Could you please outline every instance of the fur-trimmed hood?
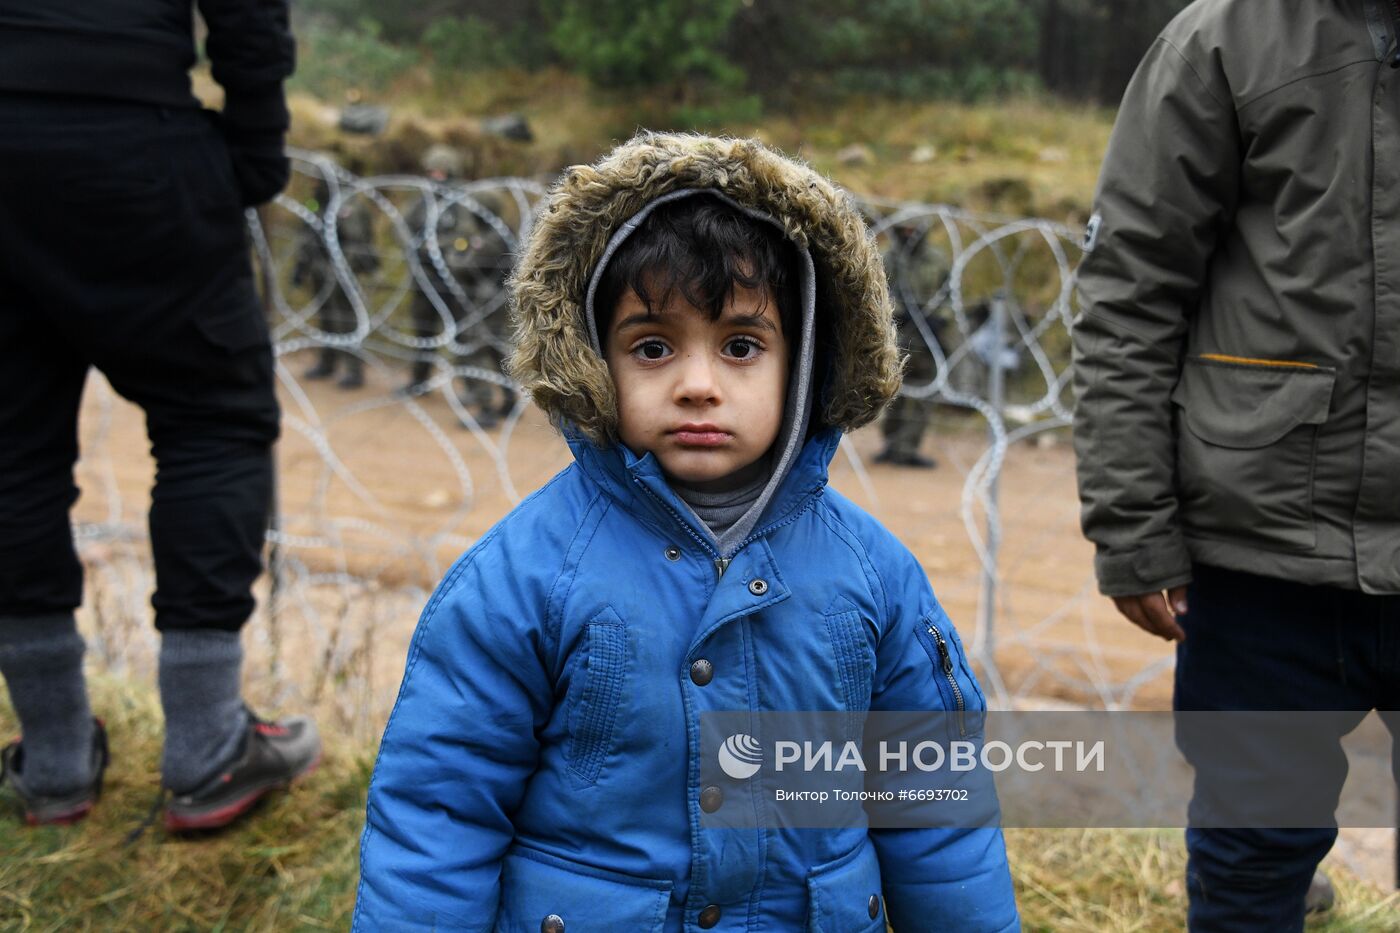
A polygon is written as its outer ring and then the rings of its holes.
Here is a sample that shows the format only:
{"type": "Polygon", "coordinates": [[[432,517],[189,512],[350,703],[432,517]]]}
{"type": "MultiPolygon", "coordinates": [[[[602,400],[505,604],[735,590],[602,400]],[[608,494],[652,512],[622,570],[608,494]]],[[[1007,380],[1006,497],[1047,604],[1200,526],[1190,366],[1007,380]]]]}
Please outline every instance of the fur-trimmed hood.
{"type": "Polygon", "coordinates": [[[617,397],[605,362],[592,347],[584,307],[591,277],[614,232],[656,198],[682,189],[711,189],[781,224],[787,236],[810,253],[815,268],[818,334],[826,335],[817,357],[825,372],[814,428],[837,427],[848,432],[872,421],[899,389],[901,366],[887,286],[879,252],[850,196],[810,169],[772,151],[757,141],[686,135],[641,134],[594,165],[571,167],[552,189],[539,214],[509,285],[516,344],[509,371],[558,427],[574,426],[596,444],[606,446],[617,441],[617,397]]]}

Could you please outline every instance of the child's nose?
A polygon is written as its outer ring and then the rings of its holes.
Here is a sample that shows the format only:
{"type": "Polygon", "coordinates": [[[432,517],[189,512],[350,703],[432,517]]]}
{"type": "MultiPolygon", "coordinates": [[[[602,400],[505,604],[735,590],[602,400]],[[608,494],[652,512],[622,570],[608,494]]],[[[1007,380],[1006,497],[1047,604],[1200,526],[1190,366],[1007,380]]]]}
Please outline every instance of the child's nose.
{"type": "Polygon", "coordinates": [[[714,364],[705,353],[693,353],[685,355],[682,360],[675,392],[676,401],[689,404],[717,402],[721,396],[714,364]]]}

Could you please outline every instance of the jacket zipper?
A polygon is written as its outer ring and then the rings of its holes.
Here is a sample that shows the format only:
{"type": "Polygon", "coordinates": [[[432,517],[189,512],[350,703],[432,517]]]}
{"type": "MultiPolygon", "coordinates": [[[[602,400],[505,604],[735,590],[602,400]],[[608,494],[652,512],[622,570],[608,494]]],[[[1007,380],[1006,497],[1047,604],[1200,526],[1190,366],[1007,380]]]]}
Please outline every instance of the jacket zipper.
{"type": "Polygon", "coordinates": [[[964,696],[953,674],[953,665],[949,648],[943,636],[933,624],[929,622],[927,629],[930,635],[934,638],[937,648],[941,663],[942,672],[952,690],[955,702],[959,732],[960,736],[966,736],[965,719],[965,705],[964,696]]]}

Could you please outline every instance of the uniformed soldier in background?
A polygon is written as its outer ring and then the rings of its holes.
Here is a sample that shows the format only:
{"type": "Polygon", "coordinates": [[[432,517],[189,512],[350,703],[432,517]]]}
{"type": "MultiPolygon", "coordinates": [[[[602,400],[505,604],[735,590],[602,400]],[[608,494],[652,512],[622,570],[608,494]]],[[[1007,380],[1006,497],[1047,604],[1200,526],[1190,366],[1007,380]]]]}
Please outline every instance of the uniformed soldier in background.
{"type": "MultiPolygon", "coordinates": [[[[897,224],[889,228],[890,243],[883,255],[892,298],[895,302],[898,343],[908,356],[904,379],[906,386],[923,387],[937,377],[936,359],[915,317],[921,317],[936,340],[942,341],[947,322],[927,307],[947,282],[951,266],[945,253],[929,242],[925,229],[909,224],[897,224]]],[[[928,469],[936,466],[936,461],[920,452],[921,441],[936,406],[932,397],[917,397],[901,392],[887,408],[881,423],[884,446],[875,458],[875,462],[928,469]]]]}
{"type": "MultiPolygon", "coordinates": [[[[379,268],[379,259],[374,242],[373,216],[366,199],[353,196],[343,200],[335,211],[331,211],[331,192],[326,179],[317,181],[312,206],[323,224],[320,230],[307,223],[299,232],[291,283],[295,287],[306,285],[321,301],[317,314],[317,326],[328,335],[354,333],[357,321],[353,305],[343,283],[338,279],[327,243],[330,229],[334,229],[339,247],[351,272],[358,276],[370,275],[379,268]]],[[[316,363],[304,373],[304,377],[312,380],[329,378],[335,374],[339,362],[343,362],[345,371],[338,384],[342,389],[355,389],[364,385],[363,359],[354,350],[326,345],[319,349],[316,363]]]]}
{"type": "MultiPolygon", "coordinates": [[[[418,261],[425,278],[452,317],[456,344],[470,347],[454,359],[454,364],[503,374],[508,342],[508,323],[504,287],[512,259],[508,243],[482,213],[451,197],[439,201],[436,228],[429,231],[427,194],[411,210],[406,222],[415,236],[418,261]],[[440,262],[432,255],[435,242],[440,262]]],[[[458,396],[482,427],[492,427],[515,407],[516,393],[490,380],[466,377],[458,396]]],[[[430,147],[423,158],[424,172],[437,183],[448,184],[461,179],[462,159],[457,150],[441,144],[430,147]]],[[[441,335],[445,318],[420,285],[410,306],[414,333],[423,339],[441,335]]],[[[421,351],[414,364],[409,389],[417,392],[433,376],[431,351],[421,351]]],[[[483,194],[471,196],[482,211],[499,216],[500,205],[483,194]]]]}

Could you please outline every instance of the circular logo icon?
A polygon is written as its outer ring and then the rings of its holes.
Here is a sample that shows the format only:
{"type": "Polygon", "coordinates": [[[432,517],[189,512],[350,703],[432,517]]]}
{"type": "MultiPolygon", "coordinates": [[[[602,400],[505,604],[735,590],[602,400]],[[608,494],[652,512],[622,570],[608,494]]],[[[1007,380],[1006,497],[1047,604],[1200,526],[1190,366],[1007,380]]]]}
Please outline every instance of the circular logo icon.
{"type": "Polygon", "coordinates": [[[763,757],[762,748],[758,741],[749,735],[740,733],[732,735],[724,742],[718,753],[719,764],[724,773],[733,779],[742,780],[753,777],[761,768],[763,757]]]}

